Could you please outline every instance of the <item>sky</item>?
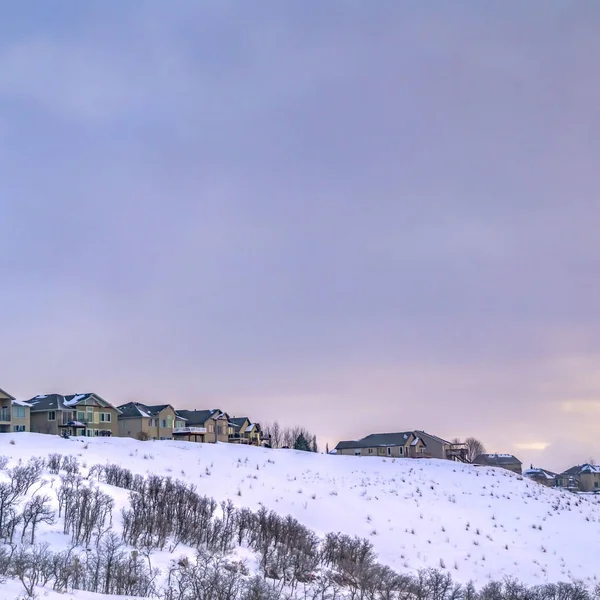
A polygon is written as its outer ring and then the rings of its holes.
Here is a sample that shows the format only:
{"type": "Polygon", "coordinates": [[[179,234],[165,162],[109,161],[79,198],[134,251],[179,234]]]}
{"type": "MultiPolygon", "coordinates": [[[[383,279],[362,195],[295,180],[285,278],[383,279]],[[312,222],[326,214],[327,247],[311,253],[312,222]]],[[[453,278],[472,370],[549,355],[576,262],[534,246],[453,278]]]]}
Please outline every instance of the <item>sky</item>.
{"type": "Polygon", "coordinates": [[[170,403],[181,408],[219,408],[263,422],[301,424],[315,432],[323,445],[376,432],[422,429],[447,438],[476,436],[493,452],[513,452],[525,462],[557,470],[600,456],[600,77],[600,3],[590,1],[440,1],[321,2],[152,0],[121,2],[61,0],[46,5],[28,0],[5,4],[0,22],[0,251],[2,342],[0,346],[0,387],[22,399],[41,393],[96,392],[111,402],[170,403]]]}

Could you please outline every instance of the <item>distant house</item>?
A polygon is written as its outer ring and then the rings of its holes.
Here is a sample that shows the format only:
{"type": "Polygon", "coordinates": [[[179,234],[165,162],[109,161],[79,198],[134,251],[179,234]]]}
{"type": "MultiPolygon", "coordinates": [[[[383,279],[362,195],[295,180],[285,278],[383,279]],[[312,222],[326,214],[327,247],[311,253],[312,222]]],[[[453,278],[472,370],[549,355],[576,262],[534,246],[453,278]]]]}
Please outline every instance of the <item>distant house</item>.
{"type": "Polygon", "coordinates": [[[419,458],[428,457],[426,445],[422,439],[414,434],[411,430],[407,432],[372,434],[365,437],[359,440],[351,441],[342,441],[338,443],[335,449],[335,455],[341,455],[368,456],[390,457],[419,458]]]}
{"type": "Polygon", "coordinates": [[[228,442],[231,434],[234,435],[234,428],[230,423],[229,417],[226,413],[219,409],[211,409],[207,410],[177,410],[176,414],[179,420],[184,421],[184,425],[173,430],[173,439],[180,440],[205,443],[228,442]]]}
{"type": "Polygon", "coordinates": [[[575,491],[592,492],[600,492],[600,467],[595,465],[587,464],[583,464],[572,467],[564,472],[557,476],[558,485],[575,491]]]}
{"type": "Polygon", "coordinates": [[[186,426],[185,419],[178,417],[174,408],[170,404],[156,405],[148,405],[137,402],[130,402],[118,407],[120,413],[118,417],[119,429],[119,436],[126,437],[132,437],[142,440],[172,440],[174,429],[179,429],[186,426]]]}
{"type": "Polygon", "coordinates": [[[539,468],[534,468],[532,465],[530,468],[523,471],[523,476],[528,478],[542,485],[549,487],[557,487],[557,474],[545,469],[539,468]]]}
{"type": "Polygon", "coordinates": [[[17,400],[11,395],[0,388],[0,433],[19,432],[26,432],[30,431],[30,407],[24,402],[17,400]]]}
{"type": "Polygon", "coordinates": [[[514,456],[510,454],[480,454],[474,459],[473,464],[483,466],[499,467],[519,474],[522,474],[522,463],[514,456]]]}
{"type": "Polygon", "coordinates": [[[57,394],[40,395],[24,402],[30,409],[30,428],[32,432],[48,434],[63,434],[75,436],[85,436],[89,437],[118,435],[119,428],[118,423],[119,410],[98,395],[93,393],[65,395],[57,394]]]}
{"type": "Polygon", "coordinates": [[[230,427],[233,429],[233,433],[229,437],[229,442],[233,443],[248,444],[258,446],[262,445],[263,439],[262,432],[259,423],[253,423],[246,417],[232,417],[229,422],[230,427]]]}
{"type": "Polygon", "coordinates": [[[463,462],[467,462],[467,445],[463,443],[454,443],[417,429],[414,434],[424,441],[427,448],[427,453],[432,458],[445,459],[463,462]]]}

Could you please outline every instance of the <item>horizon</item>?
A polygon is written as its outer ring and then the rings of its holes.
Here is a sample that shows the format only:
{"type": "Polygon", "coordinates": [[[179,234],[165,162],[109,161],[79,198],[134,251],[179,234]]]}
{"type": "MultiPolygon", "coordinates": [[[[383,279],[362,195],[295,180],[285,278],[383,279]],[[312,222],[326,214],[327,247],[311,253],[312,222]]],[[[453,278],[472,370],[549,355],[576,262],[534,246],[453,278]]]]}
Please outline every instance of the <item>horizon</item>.
{"type": "Polygon", "coordinates": [[[264,423],[300,424],[316,434],[322,447],[384,431],[423,429],[445,439],[478,437],[489,452],[512,453],[525,464],[555,470],[599,459],[600,379],[599,269],[600,155],[599,4],[534,0],[525,7],[515,0],[497,4],[420,2],[285,5],[269,0],[258,6],[180,0],[168,6],[157,0],[134,6],[62,1],[32,10],[21,3],[8,5],[0,26],[0,203],[3,336],[0,387],[20,399],[56,390],[91,389],[116,406],[131,401],[190,409],[213,405],[264,423]]]}

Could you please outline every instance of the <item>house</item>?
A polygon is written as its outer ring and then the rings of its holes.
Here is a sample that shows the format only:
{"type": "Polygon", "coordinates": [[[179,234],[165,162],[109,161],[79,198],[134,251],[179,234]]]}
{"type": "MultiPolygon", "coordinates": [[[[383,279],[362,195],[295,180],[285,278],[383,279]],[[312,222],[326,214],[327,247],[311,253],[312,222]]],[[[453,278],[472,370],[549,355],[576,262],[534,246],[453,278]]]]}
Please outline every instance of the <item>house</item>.
{"type": "Polygon", "coordinates": [[[420,458],[429,457],[426,445],[422,439],[418,437],[411,431],[407,432],[372,434],[367,436],[359,440],[353,441],[342,441],[338,443],[335,449],[337,455],[372,456],[380,456],[415,458],[420,458]]]}
{"type": "Polygon", "coordinates": [[[427,453],[431,458],[446,459],[461,462],[467,462],[467,445],[463,443],[453,443],[421,430],[417,430],[413,433],[424,442],[427,448],[427,453]]]}
{"type": "Polygon", "coordinates": [[[510,454],[502,454],[497,453],[495,454],[481,454],[476,457],[473,462],[473,465],[498,467],[520,474],[522,473],[522,463],[514,456],[510,454]]]}
{"type": "Polygon", "coordinates": [[[248,444],[257,446],[261,446],[263,441],[263,436],[259,423],[253,423],[246,417],[234,417],[230,419],[230,424],[233,428],[233,433],[229,437],[229,441],[232,443],[248,444]]]}
{"type": "Polygon", "coordinates": [[[585,464],[572,467],[566,471],[557,476],[558,486],[568,488],[574,491],[593,492],[600,492],[600,467],[592,464],[585,464]]]}
{"type": "Polygon", "coordinates": [[[130,402],[118,407],[120,413],[118,417],[119,431],[118,435],[122,437],[133,437],[140,440],[173,440],[173,431],[186,426],[185,419],[178,417],[174,408],[170,404],[156,405],[148,405],[137,402],[130,402]]]}
{"type": "Polygon", "coordinates": [[[528,478],[542,485],[549,487],[557,487],[557,474],[545,469],[539,468],[535,468],[534,469],[532,465],[530,468],[523,471],[523,476],[528,478]]]}
{"type": "Polygon", "coordinates": [[[184,421],[184,425],[173,430],[173,439],[206,443],[228,442],[230,437],[235,432],[228,415],[219,409],[199,410],[177,410],[176,414],[179,420],[184,421]]]}
{"type": "Polygon", "coordinates": [[[24,402],[17,400],[11,395],[0,388],[0,433],[19,432],[26,432],[30,431],[30,407],[24,402]]]}
{"type": "Polygon", "coordinates": [[[118,421],[119,410],[95,393],[64,395],[57,394],[39,395],[25,402],[30,408],[30,430],[37,433],[58,434],[73,436],[85,436],[89,437],[118,435],[119,428],[118,421]]]}

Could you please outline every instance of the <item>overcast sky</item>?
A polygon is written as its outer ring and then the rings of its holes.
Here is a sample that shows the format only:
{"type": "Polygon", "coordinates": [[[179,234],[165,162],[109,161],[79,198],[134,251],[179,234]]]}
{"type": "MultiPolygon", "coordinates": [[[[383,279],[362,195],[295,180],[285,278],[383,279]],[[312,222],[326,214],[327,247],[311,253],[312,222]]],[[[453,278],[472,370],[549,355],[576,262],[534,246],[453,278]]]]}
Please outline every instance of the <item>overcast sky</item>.
{"type": "Polygon", "coordinates": [[[444,437],[478,435],[490,451],[514,452],[525,462],[559,470],[600,453],[600,2],[591,1],[413,2],[238,1],[38,2],[5,2],[0,20],[0,246],[2,343],[0,347],[0,387],[24,399],[40,393],[94,391],[116,404],[132,400],[191,408],[221,407],[233,415],[305,425],[331,444],[371,433],[421,428],[444,437]]]}

